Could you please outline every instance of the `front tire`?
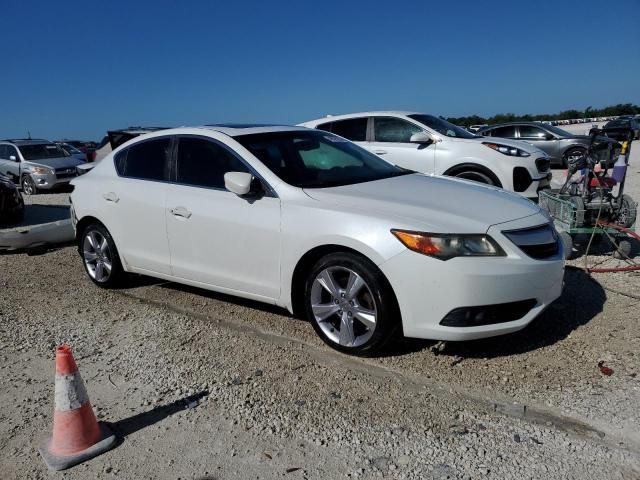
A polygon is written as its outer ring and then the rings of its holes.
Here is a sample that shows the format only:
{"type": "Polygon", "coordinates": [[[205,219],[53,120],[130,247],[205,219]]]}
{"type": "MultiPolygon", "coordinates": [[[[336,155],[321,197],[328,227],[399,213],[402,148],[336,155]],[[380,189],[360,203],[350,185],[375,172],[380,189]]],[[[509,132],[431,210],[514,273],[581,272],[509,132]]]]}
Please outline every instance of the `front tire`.
{"type": "Polygon", "coordinates": [[[30,175],[23,175],[21,183],[22,189],[24,194],[29,196],[38,194],[38,189],[34,181],[30,175]]]}
{"type": "Polygon", "coordinates": [[[489,185],[496,186],[495,182],[487,175],[481,172],[476,171],[472,170],[466,170],[468,171],[463,171],[454,175],[455,177],[473,181],[480,183],[489,185]]]}
{"type": "Polygon", "coordinates": [[[399,324],[400,318],[397,302],[390,286],[381,271],[369,260],[357,254],[344,252],[329,254],[321,258],[310,271],[305,282],[305,305],[307,316],[316,332],[330,347],[348,354],[364,356],[377,354],[392,337],[399,324]]]}
{"type": "Polygon", "coordinates": [[[97,223],[92,223],[85,228],[79,240],[79,249],[87,275],[97,285],[104,288],[112,288],[118,286],[123,282],[125,274],[114,242],[110,234],[105,227],[97,223]]]}

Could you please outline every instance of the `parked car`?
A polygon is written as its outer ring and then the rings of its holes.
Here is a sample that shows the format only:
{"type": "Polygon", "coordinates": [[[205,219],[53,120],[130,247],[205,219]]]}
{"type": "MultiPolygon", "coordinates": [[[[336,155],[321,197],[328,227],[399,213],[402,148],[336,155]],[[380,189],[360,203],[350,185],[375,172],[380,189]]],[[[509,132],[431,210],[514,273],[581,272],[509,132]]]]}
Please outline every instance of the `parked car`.
{"type": "Polygon", "coordinates": [[[4,226],[18,223],[23,220],[24,212],[24,201],[14,182],[7,176],[0,174],[0,225],[4,226]]]}
{"type": "Polygon", "coordinates": [[[73,157],[84,162],[88,162],[87,155],[80,150],[73,146],[69,144],[56,142],[57,145],[68,154],[73,157]]]}
{"type": "Polygon", "coordinates": [[[72,146],[84,153],[86,157],[86,162],[91,162],[95,161],[96,157],[96,149],[97,145],[96,142],[89,141],[71,140],[59,140],[54,143],[61,144],[67,144],[72,146]]]}
{"type": "Polygon", "coordinates": [[[640,139],[640,120],[632,117],[628,118],[621,118],[607,122],[602,129],[605,134],[614,134],[611,136],[616,136],[623,130],[631,130],[633,133],[633,139],[640,139]]]}
{"type": "Polygon", "coordinates": [[[560,295],[563,281],[563,247],[550,220],[537,205],[513,193],[472,182],[418,174],[393,165],[341,137],[323,131],[281,126],[261,127],[234,125],[164,130],[131,140],[103,159],[93,170],[73,180],[72,211],[79,251],[88,277],[99,287],[114,287],[128,271],[283,306],[308,318],[319,335],[329,346],[353,354],[370,354],[379,350],[398,328],[408,337],[454,340],[465,340],[503,334],[522,329],[560,295]]]}
{"type": "Polygon", "coordinates": [[[516,192],[531,199],[537,199],[538,191],[549,186],[551,176],[549,159],[545,153],[526,143],[506,140],[497,142],[473,134],[440,118],[426,114],[406,112],[367,112],[355,114],[334,116],[306,122],[301,125],[334,133],[352,141],[392,163],[407,169],[429,174],[447,175],[492,185],[516,192]]]}
{"type": "Polygon", "coordinates": [[[569,161],[584,156],[589,145],[590,139],[589,135],[575,135],[558,127],[537,122],[512,122],[493,125],[479,130],[478,134],[488,137],[497,137],[502,139],[519,140],[531,143],[548,154],[553,165],[566,167],[569,161]]]}
{"type": "Polygon", "coordinates": [[[14,182],[20,184],[25,195],[34,195],[40,190],[49,190],[69,183],[71,179],[77,175],[76,167],[84,162],[68,154],[55,143],[40,139],[13,139],[0,142],[0,173],[8,175],[14,182]]]}

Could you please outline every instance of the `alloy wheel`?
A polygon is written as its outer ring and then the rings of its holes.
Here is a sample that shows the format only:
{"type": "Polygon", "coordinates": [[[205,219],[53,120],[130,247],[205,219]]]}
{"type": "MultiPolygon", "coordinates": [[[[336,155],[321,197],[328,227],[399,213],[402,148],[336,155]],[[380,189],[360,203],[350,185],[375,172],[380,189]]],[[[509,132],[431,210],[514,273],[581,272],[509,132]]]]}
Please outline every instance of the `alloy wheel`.
{"type": "Polygon", "coordinates": [[[34,182],[29,176],[25,176],[22,183],[23,191],[26,195],[34,195],[36,191],[36,187],[34,182]]]}
{"type": "Polygon", "coordinates": [[[86,233],[83,243],[83,257],[88,274],[97,282],[104,282],[108,281],[112,271],[112,255],[106,238],[98,231],[91,230],[86,233]]]}
{"type": "Polygon", "coordinates": [[[357,347],[366,343],[372,336],[376,328],[377,312],[373,294],[371,290],[361,275],[346,267],[333,266],[320,271],[313,282],[310,295],[311,308],[315,321],[329,339],[336,344],[347,347],[357,347]]]}

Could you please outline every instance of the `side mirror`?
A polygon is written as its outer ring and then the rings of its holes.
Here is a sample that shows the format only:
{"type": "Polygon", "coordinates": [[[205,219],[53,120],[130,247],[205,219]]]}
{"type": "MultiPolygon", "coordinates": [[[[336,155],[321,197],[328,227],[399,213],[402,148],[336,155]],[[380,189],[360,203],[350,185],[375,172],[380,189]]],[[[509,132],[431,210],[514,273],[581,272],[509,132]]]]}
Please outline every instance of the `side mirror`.
{"type": "Polygon", "coordinates": [[[419,132],[412,134],[410,138],[410,143],[416,143],[421,144],[432,143],[433,139],[428,133],[424,132],[419,132]]]}
{"type": "Polygon", "coordinates": [[[224,174],[225,188],[231,192],[239,196],[244,196],[250,193],[253,179],[254,178],[252,174],[244,172],[228,172],[224,174]]]}
{"type": "Polygon", "coordinates": [[[554,135],[550,133],[546,133],[544,137],[547,140],[551,140],[555,139],[555,136],[554,135]]]}
{"type": "Polygon", "coordinates": [[[10,162],[11,161],[17,162],[18,161],[15,155],[11,155],[9,158],[10,162]]]}

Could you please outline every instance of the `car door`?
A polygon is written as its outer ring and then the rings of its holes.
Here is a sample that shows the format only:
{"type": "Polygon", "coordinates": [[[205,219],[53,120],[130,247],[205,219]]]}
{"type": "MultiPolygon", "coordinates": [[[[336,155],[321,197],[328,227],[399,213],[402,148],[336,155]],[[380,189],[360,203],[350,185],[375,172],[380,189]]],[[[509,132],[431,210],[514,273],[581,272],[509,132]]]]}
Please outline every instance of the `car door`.
{"type": "Polygon", "coordinates": [[[422,128],[404,119],[386,116],[372,116],[373,126],[370,132],[372,141],[367,143],[367,149],[380,156],[389,162],[404,168],[433,175],[435,168],[435,161],[436,143],[425,144],[411,143],[410,138],[415,133],[426,132],[422,128]]]}
{"type": "Polygon", "coordinates": [[[557,137],[549,132],[540,127],[532,125],[518,125],[519,139],[528,142],[547,153],[553,160],[557,160],[562,157],[559,150],[560,143],[557,137]]]}
{"type": "Polygon", "coordinates": [[[100,185],[100,199],[103,203],[103,215],[121,256],[129,267],[142,273],[157,273],[169,275],[171,273],[169,248],[166,231],[165,206],[173,140],[170,135],[138,142],[116,154],[114,161],[118,176],[111,179],[105,178],[100,185]]]}
{"type": "Polygon", "coordinates": [[[8,172],[8,151],[6,145],[4,145],[0,144],[0,174],[5,174],[5,176],[8,172]]]}
{"type": "Polygon", "coordinates": [[[243,292],[255,297],[274,299],[280,294],[280,200],[272,193],[264,192],[257,196],[240,197],[224,188],[224,174],[231,171],[249,172],[256,176],[256,182],[262,182],[246,163],[233,151],[221,141],[206,137],[184,135],[178,138],[175,159],[175,182],[168,186],[166,218],[171,257],[172,271],[174,276],[234,292],[243,292]]]}
{"type": "Polygon", "coordinates": [[[20,166],[21,166],[19,154],[15,146],[10,145],[4,145],[5,150],[4,155],[5,155],[4,164],[2,170],[8,174],[12,178],[17,182],[19,182],[20,176],[20,166]]]}

